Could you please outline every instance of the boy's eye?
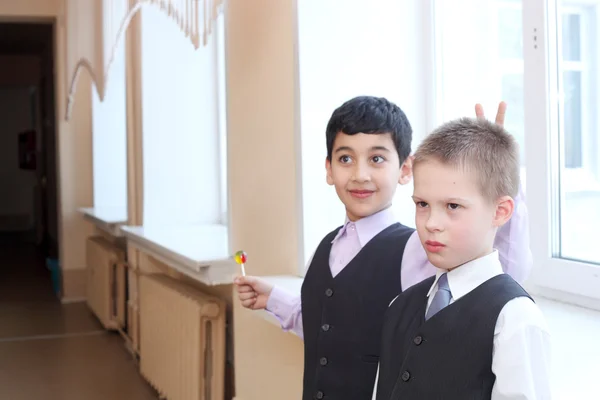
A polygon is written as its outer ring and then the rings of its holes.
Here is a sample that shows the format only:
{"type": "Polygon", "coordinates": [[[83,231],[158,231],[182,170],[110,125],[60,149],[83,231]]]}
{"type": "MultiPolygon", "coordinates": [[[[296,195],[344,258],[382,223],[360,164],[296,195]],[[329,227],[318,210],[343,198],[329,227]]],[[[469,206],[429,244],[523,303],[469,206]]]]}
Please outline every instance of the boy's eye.
{"type": "Polygon", "coordinates": [[[416,202],[417,207],[422,208],[424,208],[428,206],[428,204],[427,203],[422,201],[417,201],[419,202],[416,202]]]}
{"type": "Polygon", "coordinates": [[[344,155],[339,158],[339,160],[340,162],[346,164],[344,163],[349,163],[351,160],[350,156],[344,155]]]}
{"type": "Polygon", "coordinates": [[[450,203],[447,205],[448,209],[452,210],[456,210],[460,208],[461,206],[458,204],[454,203],[450,203]]]}
{"type": "Polygon", "coordinates": [[[372,159],[373,162],[378,164],[384,162],[385,160],[386,159],[381,156],[374,156],[372,159]]]}

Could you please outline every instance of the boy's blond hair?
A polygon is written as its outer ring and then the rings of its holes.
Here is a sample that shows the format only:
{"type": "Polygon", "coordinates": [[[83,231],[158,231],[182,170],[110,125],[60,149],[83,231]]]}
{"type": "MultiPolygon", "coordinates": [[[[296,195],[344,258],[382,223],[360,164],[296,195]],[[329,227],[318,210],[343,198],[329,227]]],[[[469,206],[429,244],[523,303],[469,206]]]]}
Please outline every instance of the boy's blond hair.
{"type": "Polygon", "coordinates": [[[512,135],[501,126],[482,119],[462,118],[445,123],[429,135],[421,144],[415,153],[414,166],[432,159],[447,165],[464,169],[475,173],[482,194],[487,198],[494,201],[500,197],[508,195],[514,198],[517,195],[520,181],[520,169],[518,145],[512,135]]]}

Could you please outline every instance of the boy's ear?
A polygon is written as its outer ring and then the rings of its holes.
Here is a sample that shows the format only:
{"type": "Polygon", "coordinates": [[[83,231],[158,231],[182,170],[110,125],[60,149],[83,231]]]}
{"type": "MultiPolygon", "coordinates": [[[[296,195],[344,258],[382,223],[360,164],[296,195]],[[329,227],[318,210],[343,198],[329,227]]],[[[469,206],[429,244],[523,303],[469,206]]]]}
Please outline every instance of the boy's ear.
{"type": "Polygon", "coordinates": [[[513,197],[508,196],[503,196],[497,200],[495,213],[493,223],[494,227],[500,227],[509,221],[513,214],[515,205],[513,197]]]}
{"type": "Polygon", "coordinates": [[[413,173],[413,164],[414,156],[410,155],[409,155],[401,166],[400,169],[400,174],[398,182],[401,185],[407,184],[411,181],[413,173]]]}
{"type": "Polygon", "coordinates": [[[332,174],[331,161],[326,157],[326,180],[327,184],[332,185],[334,184],[332,174]]]}

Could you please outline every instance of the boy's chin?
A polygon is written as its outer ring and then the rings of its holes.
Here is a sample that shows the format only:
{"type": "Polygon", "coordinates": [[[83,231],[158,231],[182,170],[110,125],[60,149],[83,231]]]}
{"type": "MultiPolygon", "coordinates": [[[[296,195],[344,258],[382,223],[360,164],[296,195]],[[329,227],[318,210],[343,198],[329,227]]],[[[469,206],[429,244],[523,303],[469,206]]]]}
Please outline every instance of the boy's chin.
{"type": "Polygon", "coordinates": [[[451,270],[457,267],[460,263],[457,264],[456,260],[451,259],[447,256],[444,256],[443,252],[435,253],[427,252],[427,256],[430,263],[435,267],[439,269],[446,270],[451,270]]]}
{"type": "Polygon", "coordinates": [[[451,268],[448,268],[451,263],[448,262],[443,256],[438,253],[433,253],[427,252],[427,256],[430,263],[435,267],[439,269],[442,269],[447,270],[451,268]]]}
{"type": "Polygon", "coordinates": [[[471,257],[456,259],[458,258],[451,257],[442,253],[433,253],[426,251],[429,262],[435,267],[443,270],[450,271],[470,262],[480,257],[475,256],[471,257]]]}

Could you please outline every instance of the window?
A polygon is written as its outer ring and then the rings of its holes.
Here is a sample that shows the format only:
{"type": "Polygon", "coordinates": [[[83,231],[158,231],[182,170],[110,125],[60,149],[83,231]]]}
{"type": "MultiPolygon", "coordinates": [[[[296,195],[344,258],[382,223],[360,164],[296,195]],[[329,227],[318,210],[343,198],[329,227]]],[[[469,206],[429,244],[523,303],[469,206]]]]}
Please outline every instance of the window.
{"type": "Polygon", "coordinates": [[[557,254],[562,258],[596,263],[600,264],[600,254],[594,247],[594,227],[600,224],[600,213],[597,209],[600,202],[600,170],[597,163],[600,137],[598,121],[598,76],[600,72],[597,61],[599,41],[597,39],[599,1],[595,6],[565,1],[560,4],[559,24],[560,40],[558,44],[558,89],[562,99],[559,111],[559,120],[563,122],[558,126],[559,140],[559,186],[560,196],[557,206],[560,216],[559,240],[560,244],[557,254]]]}
{"type": "MultiPolygon", "coordinates": [[[[423,67],[426,63],[422,42],[425,35],[419,34],[424,16],[423,1],[376,0],[366,3],[362,0],[349,0],[342,3],[334,0],[302,0],[297,6],[298,20],[299,126],[299,166],[302,198],[301,223],[301,250],[300,270],[304,272],[305,264],[324,236],[329,232],[344,223],[345,211],[333,188],[327,185],[325,168],[326,152],[325,129],[332,112],[345,101],[359,95],[383,96],[399,105],[407,114],[415,133],[413,147],[417,145],[426,130],[425,113],[427,69],[423,67]]],[[[395,216],[406,225],[414,225],[414,205],[411,200],[412,186],[399,187],[394,203],[395,216]]]]}
{"type": "Polygon", "coordinates": [[[452,2],[437,0],[434,4],[434,16],[436,71],[436,124],[458,117],[473,114],[473,104],[482,102],[489,118],[493,118],[499,99],[507,101],[508,109],[505,126],[514,135],[520,146],[523,185],[526,189],[530,215],[532,249],[535,265],[531,281],[541,287],[598,298],[600,269],[595,264],[600,264],[600,253],[594,250],[595,227],[600,224],[600,167],[599,163],[600,137],[598,117],[599,70],[598,61],[600,0],[553,0],[549,1],[495,0],[464,0],[452,2]]]}
{"type": "Polygon", "coordinates": [[[525,15],[527,44],[525,53],[526,113],[527,141],[537,147],[528,160],[530,166],[535,159],[535,170],[528,175],[536,180],[529,191],[530,209],[532,232],[532,249],[538,267],[535,271],[534,282],[542,287],[596,299],[600,298],[600,254],[595,248],[596,227],[600,222],[600,187],[598,159],[600,144],[598,92],[600,88],[598,58],[599,53],[600,1],[594,0],[549,0],[546,11],[541,1],[529,6],[525,15]],[[536,41],[528,40],[535,35],[536,41]]]}
{"type": "Polygon", "coordinates": [[[143,123],[144,228],[214,224],[226,224],[224,216],[227,210],[225,159],[226,142],[224,120],[224,26],[222,14],[206,46],[195,49],[189,39],[184,36],[176,23],[157,7],[150,6],[142,9],[142,47],[143,123]]]}
{"type": "MultiPolygon", "coordinates": [[[[107,210],[112,214],[127,216],[127,152],[126,99],[126,70],[125,43],[123,38],[117,45],[114,59],[106,83],[104,100],[100,101],[96,88],[92,88],[92,121],[93,143],[93,183],[94,209],[107,210]]],[[[125,4],[120,4],[119,8],[112,9],[109,17],[119,21],[126,12],[125,4]]],[[[111,52],[115,38],[105,32],[107,49],[105,49],[107,56],[111,52]]]]}
{"type": "Polygon", "coordinates": [[[506,101],[508,105],[505,127],[513,134],[519,145],[522,170],[522,182],[525,187],[525,168],[526,162],[525,151],[523,65],[522,0],[463,0],[456,2],[437,0],[435,4],[435,48],[437,71],[437,92],[435,104],[437,118],[436,125],[452,119],[467,116],[474,116],[474,105],[481,102],[489,119],[493,119],[500,99],[506,101]],[[460,23],[465,20],[473,23],[460,23]]]}

